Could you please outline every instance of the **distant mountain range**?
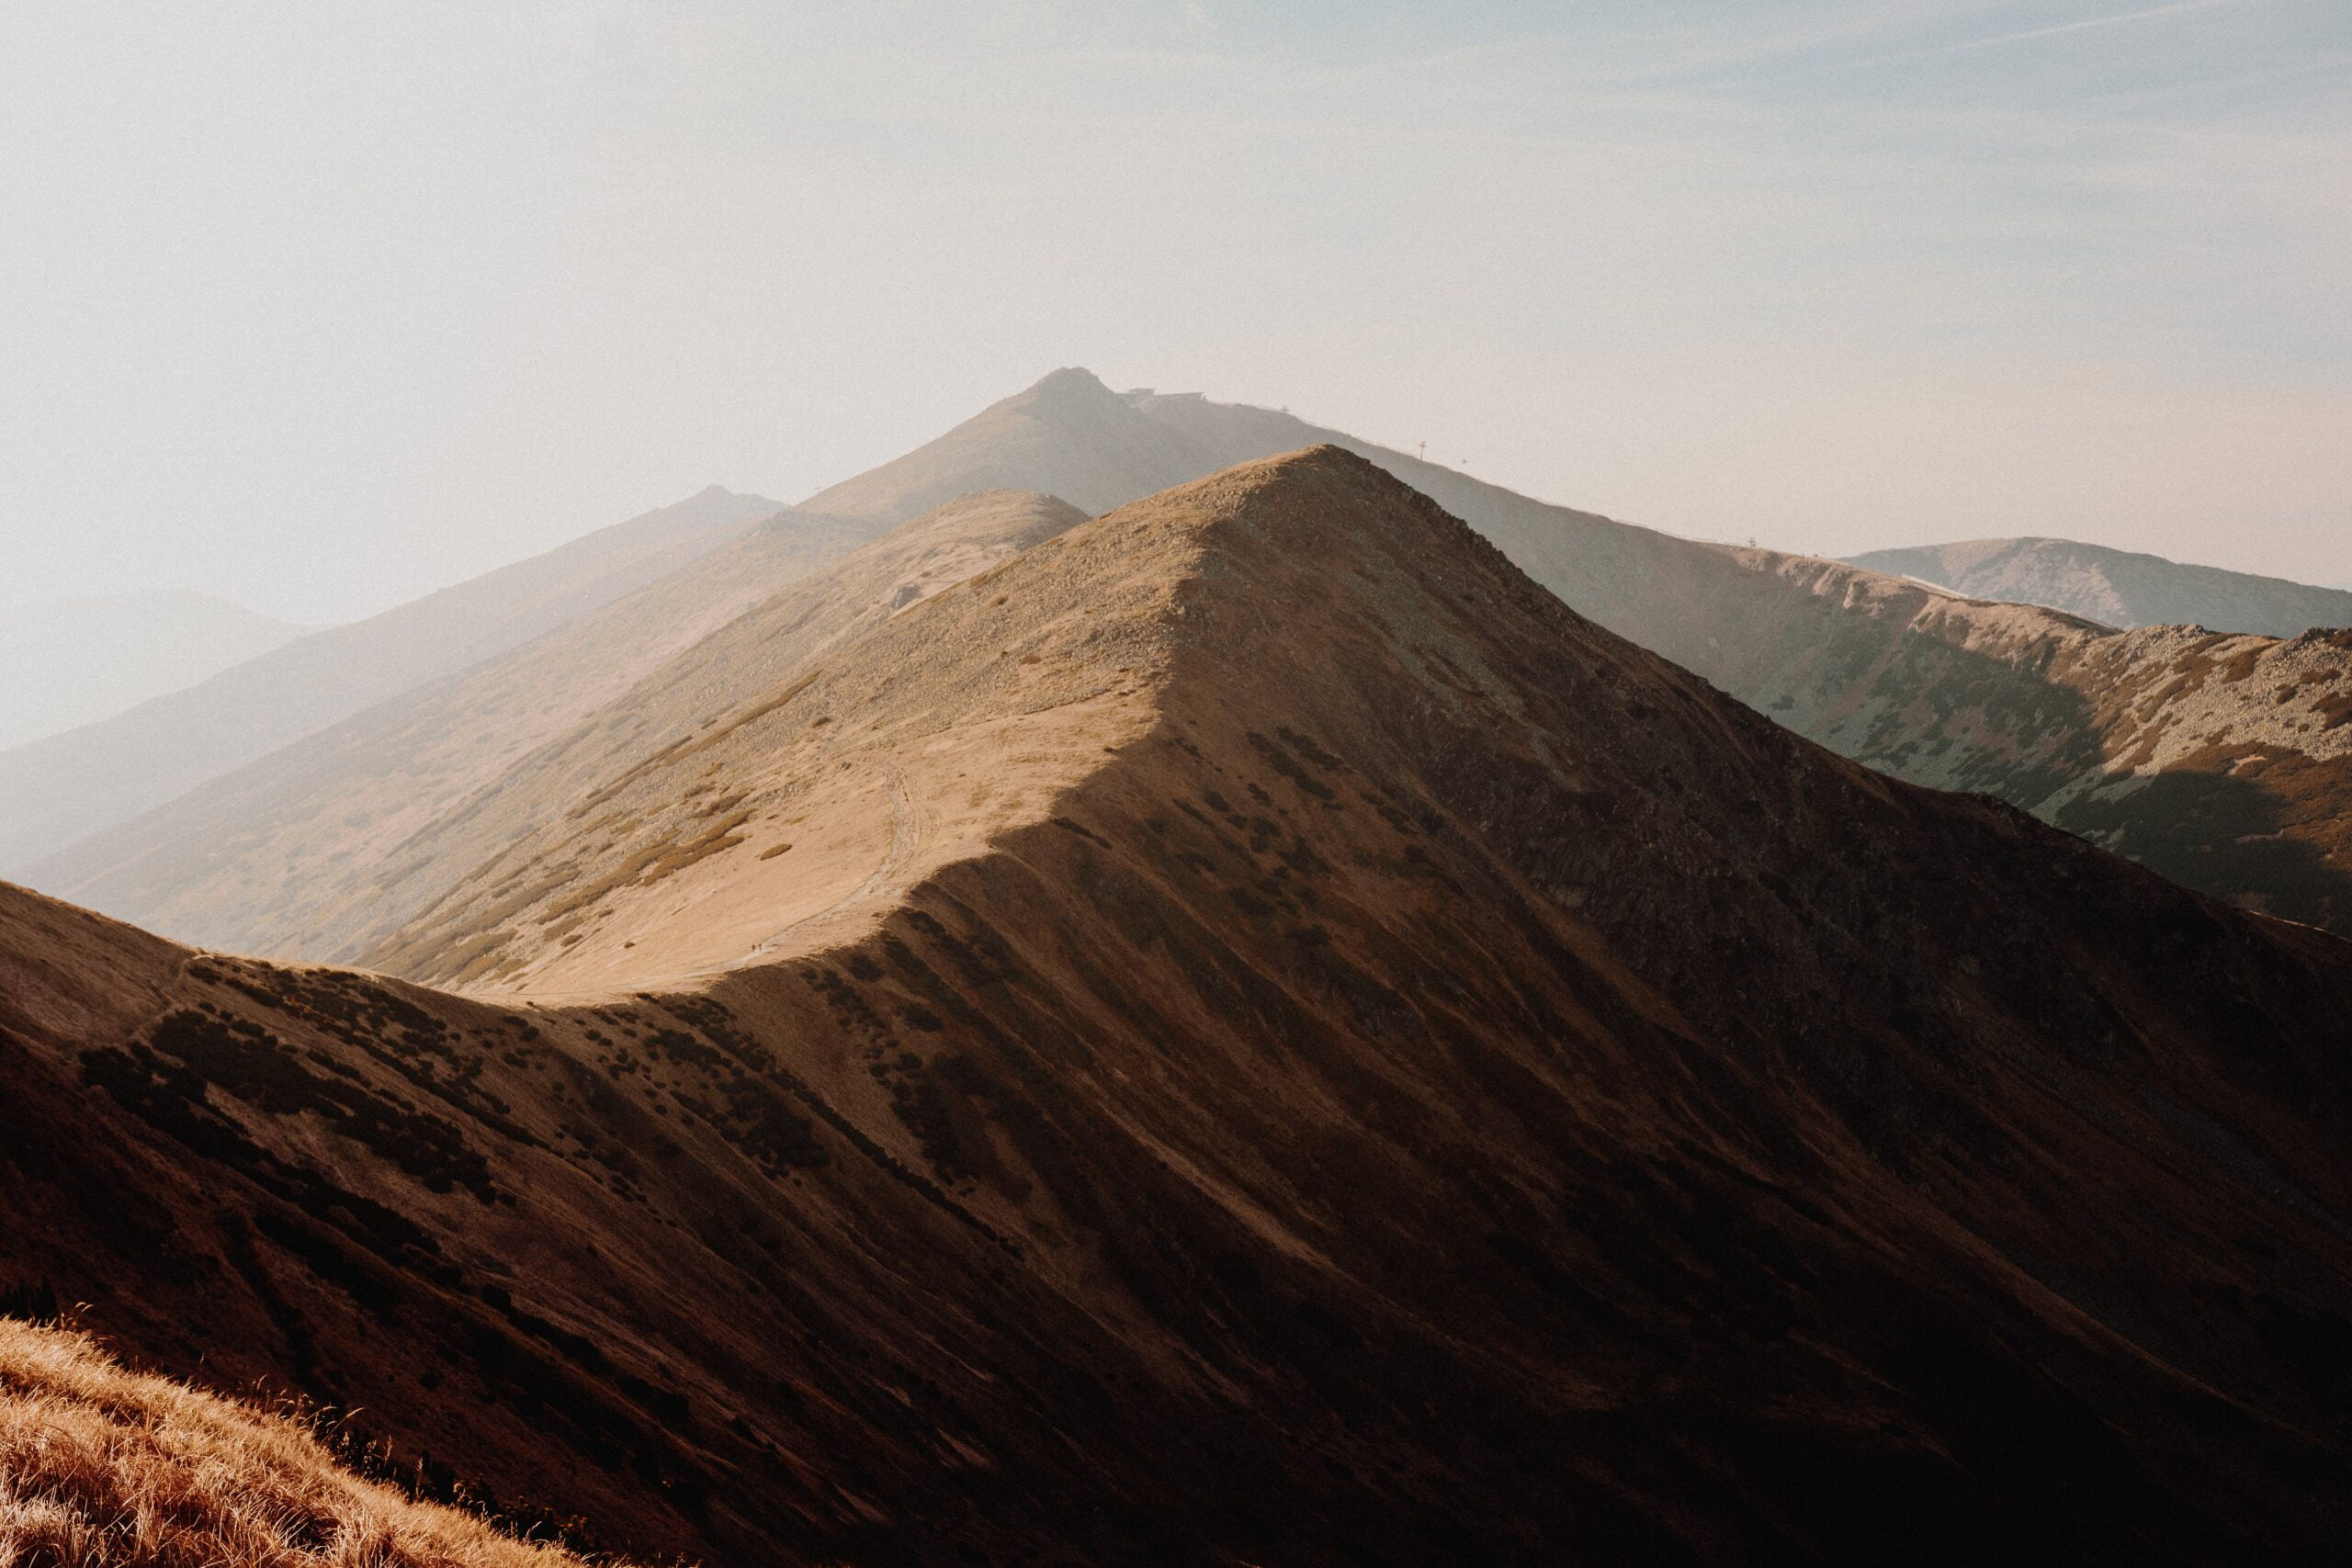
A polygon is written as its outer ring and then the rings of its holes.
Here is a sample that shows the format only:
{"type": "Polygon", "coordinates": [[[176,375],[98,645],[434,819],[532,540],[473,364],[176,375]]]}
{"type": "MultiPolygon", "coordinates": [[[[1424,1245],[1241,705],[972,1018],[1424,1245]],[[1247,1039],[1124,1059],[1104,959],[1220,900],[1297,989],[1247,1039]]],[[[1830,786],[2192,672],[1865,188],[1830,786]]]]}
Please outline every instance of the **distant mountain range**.
{"type": "Polygon", "coordinates": [[[2300,920],[2352,931],[2352,645],[2317,633],[2289,639],[2150,628],[2125,633],[2047,608],[1996,604],[1837,562],[1687,540],[1543,502],[1275,412],[1181,395],[1112,391],[1086,371],[1063,369],[904,457],[814,495],[776,525],[789,539],[752,547],[766,565],[689,567],[621,615],[656,631],[618,632],[610,619],[583,622],[571,641],[514,650],[193,791],[181,800],[35,861],[20,874],[35,886],[186,940],[290,957],[390,961],[372,943],[446,895],[516,826],[560,807],[550,789],[590,734],[605,755],[615,735],[665,736],[678,718],[631,688],[707,628],[886,529],[974,491],[1042,492],[1094,513],[1241,462],[1327,442],[1363,457],[1461,516],[1568,605],[1843,754],[1911,782],[1996,795],[2207,892],[2300,920]]]}
{"type": "MultiPolygon", "coordinates": [[[[1884,718],[1991,765],[1999,702],[2119,637],[2048,612],[1975,606],[1849,567],[1703,548],[1495,494],[1486,537],[1372,463],[1329,445],[1228,468],[1093,518],[1035,492],[949,500],[914,466],[830,505],[916,519],[781,585],[475,790],[407,845],[447,891],[372,951],[459,988],[190,950],[31,893],[0,886],[0,1280],[45,1280],[128,1358],[219,1387],[281,1387],[340,1409],[391,1458],[571,1517],[642,1559],[752,1565],[1056,1563],[1535,1568],[1559,1563],[2324,1562],[2352,1535],[2352,942],[2212,901],[1990,798],[1920,789],[1843,760],[1566,606],[1491,542],[1503,531],[1691,639],[1837,661],[1874,647],[1923,688],[1915,719],[1864,664],[1781,674],[1782,689],[1875,694],[1809,723],[1884,718]]],[[[412,715],[435,757],[514,707],[412,715]]],[[[2285,657],[2259,638],[2210,649],[2226,670],[2285,657]]],[[[1188,415],[1069,389],[1165,430],[1188,415]]]]}
{"type": "Polygon", "coordinates": [[[161,590],[0,605],[0,750],[96,721],[148,700],[189,686],[300,636],[309,628],[270,618],[211,595],[185,591],[161,590]]]}
{"type": "Polygon", "coordinates": [[[543,634],[590,610],[662,577],[723,544],[778,504],[714,487],[690,499],[358,622],[299,637],[202,681],[96,723],[0,752],[0,873],[21,874],[28,863],[176,797],[194,786],[351,715],[543,634]]]}
{"type": "Polygon", "coordinates": [[[2154,625],[2192,625],[2212,630],[2292,637],[2310,630],[2352,627],[2352,592],[2172,561],[2163,558],[2062,539],[2022,537],[1880,550],[1848,558],[1850,564],[1923,581],[1970,597],[2041,604],[2123,630],[2154,625]]]}

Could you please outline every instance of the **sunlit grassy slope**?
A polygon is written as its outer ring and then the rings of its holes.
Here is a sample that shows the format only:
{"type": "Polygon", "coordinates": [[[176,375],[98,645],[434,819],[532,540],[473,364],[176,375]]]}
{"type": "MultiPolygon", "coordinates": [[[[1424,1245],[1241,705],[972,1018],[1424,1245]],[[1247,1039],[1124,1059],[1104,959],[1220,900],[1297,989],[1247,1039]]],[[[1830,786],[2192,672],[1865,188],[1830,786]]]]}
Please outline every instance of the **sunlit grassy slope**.
{"type": "Polygon", "coordinates": [[[300,1424],[161,1378],[127,1372],[81,1333],[0,1318],[0,1563],[9,1568],[573,1568],[582,1561],[560,1548],[514,1540],[468,1514],[424,1503],[351,1473],[300,1424]]]}

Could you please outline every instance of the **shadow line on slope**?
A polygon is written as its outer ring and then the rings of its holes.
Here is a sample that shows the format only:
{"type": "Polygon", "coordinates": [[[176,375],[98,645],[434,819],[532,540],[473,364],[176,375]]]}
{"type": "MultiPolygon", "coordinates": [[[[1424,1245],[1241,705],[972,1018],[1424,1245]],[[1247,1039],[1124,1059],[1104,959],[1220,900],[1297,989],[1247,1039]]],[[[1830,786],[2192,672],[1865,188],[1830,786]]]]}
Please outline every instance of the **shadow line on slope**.
{"type": "Polygon", "coordinates": [[[2343,933],[2352,927],[2352,876],[2333,863],[2329,852],[2304,840],[2288,837],[2288,805],[2278,793],[2251,779],[2199,768],[2155,774],[2128,794],[2076,800],[2054,814],[2055,822],[2185,886],[2262,912],[2343,933]]]}

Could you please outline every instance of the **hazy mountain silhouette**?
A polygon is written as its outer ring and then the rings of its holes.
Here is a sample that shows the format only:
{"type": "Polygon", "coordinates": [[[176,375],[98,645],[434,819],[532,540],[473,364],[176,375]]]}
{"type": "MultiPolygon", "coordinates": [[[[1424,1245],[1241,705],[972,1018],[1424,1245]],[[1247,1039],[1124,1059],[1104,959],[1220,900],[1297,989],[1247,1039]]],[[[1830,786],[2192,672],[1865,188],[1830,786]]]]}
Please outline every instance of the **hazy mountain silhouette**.
{"type": "Polygon", "coordinates": [[[62,599],[0,607],[0,750],[99,720],[150,698],[179,690],[302,635],[305,627],[268,617],[211,595],[184,591],[160,590],[62,599]]]}
{"type": "Polygon", "coordinates": [[[1848,558],[1851,564],[1925,581],[1972,597],[2046,605],[2125,630],[2150,625],[2194,625],[2219,630],[2291,637],[2309,630],[2352,626],[2352,592],[2169,560],[2161,557],[2057,538],[2018,537],[1879,550],[1848,558]]]}
{"type": "MultiPolygon", "coordinates": [[[[211,781],[173,802],[37,863],[29,877],[53,892],[206,946],[327,955],[352,949],[354,931],[391,927],[435,897],[471,861],[434,878],[412,843],[450,824],[516,806],[526,823],[535,804],[504,775],[540,747],[624,694],[673,656],[724,626],[774,592],[855,548],[872,525],[786,508],[650,585],[579,615],[548,634],[372,707],[211,781]]],[[[641,730],[645,716],[625,712],[624,728],[641,730]]]]}
{"type": "Polygon", "coordinates": [[[518,644],[675,570],[777,508],[776,503],[712,487],[691,498],[361,621],[312,634],[103,721],[0,752],[0,869],[17,871],[92,832],[171,800],[194,785],[373,705],[518,644]]]}

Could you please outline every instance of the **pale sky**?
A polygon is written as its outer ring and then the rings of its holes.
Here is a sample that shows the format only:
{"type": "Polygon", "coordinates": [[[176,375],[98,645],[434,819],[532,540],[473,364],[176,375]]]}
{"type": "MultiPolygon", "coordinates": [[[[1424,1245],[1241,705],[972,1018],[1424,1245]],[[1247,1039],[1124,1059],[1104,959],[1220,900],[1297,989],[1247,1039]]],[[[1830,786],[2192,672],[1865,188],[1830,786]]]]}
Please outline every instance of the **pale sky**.
{"type": "Polygon", "coordinates": [[[1088,365],[1111,381],[1276,405],[1556,501],[1682,533],[1827,553],[1959,537],[2050,533],[2332,584],[2352,581],[2352,6],[2344,0],[1616,0],[1535,5],[863,0],[851,3],[11,0],[0,9],[0,601],[150,587],[196,588],[307,623],[365,614],[716,482],[792,500],[914,445],[1060,364],[1088,365]]]}

